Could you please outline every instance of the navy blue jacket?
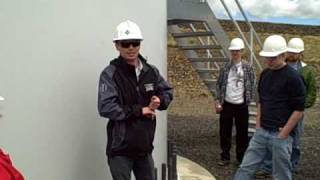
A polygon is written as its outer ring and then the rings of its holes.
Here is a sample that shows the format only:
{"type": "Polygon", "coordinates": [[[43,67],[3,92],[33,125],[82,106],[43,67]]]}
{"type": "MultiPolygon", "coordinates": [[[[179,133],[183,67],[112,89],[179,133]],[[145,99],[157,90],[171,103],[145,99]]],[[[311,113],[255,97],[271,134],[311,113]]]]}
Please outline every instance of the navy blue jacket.
{"type": "Polygon", "coordinates": [[[126,63],[126,62],[123,58],[119,57],[111,61],[109,66],[104,69],[100,76],[98,100],[98,110],[101,116],[109,119],[107,127],[108,142],[107,145],[107,155],[110,156],[120,155],[127,156],[143,156],[153,151],[153,143],[155,131],[156,121],[142,115],[142,108],[148,106],[153,95],[159,96],[161,103],[158,110],[166,110],[173,97],[172,94],[172,89],[160,74],[157,68],[147,63],[145,59],[139,54],[139,58],[143,66],[138,81],[136,76],[135,67],[126,63]]]}

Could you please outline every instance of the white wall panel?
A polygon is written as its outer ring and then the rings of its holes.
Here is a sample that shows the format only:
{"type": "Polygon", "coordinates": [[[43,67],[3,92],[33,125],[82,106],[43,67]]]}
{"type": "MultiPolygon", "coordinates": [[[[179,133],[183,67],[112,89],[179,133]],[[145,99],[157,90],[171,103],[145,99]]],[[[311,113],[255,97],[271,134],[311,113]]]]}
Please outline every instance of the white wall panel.
{"type": "MultiPolygon", "coordinates": [[[[6,100],[0,102],[0,147],[9,152],[13,159],[15,164],[23,173],[27,180],[94,180],[111,179],[105,156],[106,135],[105,131],[106,119],[100,118],[97,111],[97,86],[99,75],[104,68],[117,54],[112,42],[113,33],[117,24],[124,20],[129,19],[134,21],[140,25],[145,39],[142,45],[142,54],[148,57],[150,63],[158,66],[162,73],[166,74],[166,1],[141,0],[137,1],[126,0],[31,0],[0,0],[0,93],[6,100]]],[[[161,113],[158,120],[154,155],[157,167],[160,168],[160,164],[166,161],[166,113],[161,113]]]]}

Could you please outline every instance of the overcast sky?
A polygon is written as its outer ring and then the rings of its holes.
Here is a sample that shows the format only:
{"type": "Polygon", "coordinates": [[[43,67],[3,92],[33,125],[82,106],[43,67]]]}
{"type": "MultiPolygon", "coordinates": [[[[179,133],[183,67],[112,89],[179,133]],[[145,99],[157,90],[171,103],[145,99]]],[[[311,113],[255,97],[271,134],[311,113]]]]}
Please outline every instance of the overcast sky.
{"type": "MultiPolygon", "coordinates": [[[[239,0],[243,8],[246,12],[250,19],[256,21],[266,21],[287,23],[302,24],[309,24],[320,25],[320,0],[239,0]]],[[[215,14],[220,18],[227,18],[227,14],[224,10],[220,0],[207,0],[208,2],[214,9],[215,14]]],[[[225,0],[226,3],[235,17],[239,16],[240,13],[236,5],[235,0],[225,0]]]]}

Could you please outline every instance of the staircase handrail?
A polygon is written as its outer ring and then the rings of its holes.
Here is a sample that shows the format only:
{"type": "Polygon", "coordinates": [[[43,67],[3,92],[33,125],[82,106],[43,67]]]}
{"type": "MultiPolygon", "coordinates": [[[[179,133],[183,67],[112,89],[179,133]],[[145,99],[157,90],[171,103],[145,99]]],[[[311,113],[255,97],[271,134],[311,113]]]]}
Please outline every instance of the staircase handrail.
{"type": "MultiPolygon", "coordinates": [[[[237,30],[244,42],[247,47],[249,47],[250,54],[252,58],[251,57],[250,62],[251,66],[253,64],[253,60],[255,61],[260,71],[263,69],[259,61],[256,57],[253,51],[253,41],[251,40],[250,44],[245,37],[238,23],[233,17],[229,10],[229,9],[224,0],[220,0],[229,17],[232,21],[236,27],[237,30]]],[[[260,39],[257,34],[252,25],[245,14],[238,0],[236,0],[236,2],[241,12],[241,13],[244,17],[246,21],[249,25],[250,31],[250,33],[253,33],[257,40],[260,47],[262,46],[260,39]]],[[[251,36],[250,36],[251,38],[253,37],[251,36]]]]}

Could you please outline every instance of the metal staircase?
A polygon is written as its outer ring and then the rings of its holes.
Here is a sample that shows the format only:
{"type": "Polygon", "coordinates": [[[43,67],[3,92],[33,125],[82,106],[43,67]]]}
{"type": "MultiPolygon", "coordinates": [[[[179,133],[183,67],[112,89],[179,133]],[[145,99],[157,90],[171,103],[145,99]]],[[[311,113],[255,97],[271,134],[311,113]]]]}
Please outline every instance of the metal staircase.
{"type": "MultiPolygon", "coordinates": [[[[215,42],[214,35],[212,31],[204,30],[206,31],[198,32],[194,31],[192,27],[197,25],[197,29],[205,27],[206,23],[205,21],[200,21],[190,22],[188,21],[184,23],[180,22],[177,24],[169,24],[169,30],[171,34],[175,39],[180,49],[184,51],[185,54],[205,84],[206,84],[214,96],[215,92],[215,86],[218,74],[221,64],[227,62],[228,58],[222,49],[221,45],[215,42]]],[[[171,23],[173,21],[168,21],[171,23]]]]}
{"type": "MultiPolygon", "coordinates": [[[[206,0],[168,0],[167,2],[168,10],[168,31],[176,41],[179,48],[184,51],[185,55],[192,64],[195,69],[204,83],[209,89],[213,96],[215,96],[215,87],[220,68],[224,66],[230,59],[230,52],[227,50],[230,42],[229,38],[220,24],[206,0]]],[[[258,71],[263,70],[259,62],[256,58],[253,51],[253,37],[255,37],[261,47],[261,42],[249,20],[248,24],[250,28],[250,39],[247,41],[244,35],[237,23],[232,17],[226,5],[223,0],[221,2],[228,13],[228,14],[236,26],[240,36],[244,41],[250,52],[250,62],[258,71]]],[[[256,114],[255,109],[255,103],[252,103],[250,109],[250,122],[249,133],[250,135],[255,131],[254,127],[256,114]]],[[[238,1],[236,0],[239,7],[246,20],[247,19],[238,1]]]]}
{"type": "Polygon", "coordinates": [[[215,86],[220,68],[229,60],[230,55],[228,49],[229,39],[215,16],[206,2],[199,0],[190,0],[186,1],[176,0],[168,0],[168,30],[176,41],[180,49],[184,51],[184,53],[198,73],[200,77],[207,86],[211,93],[215,96],[215,86]]]}

